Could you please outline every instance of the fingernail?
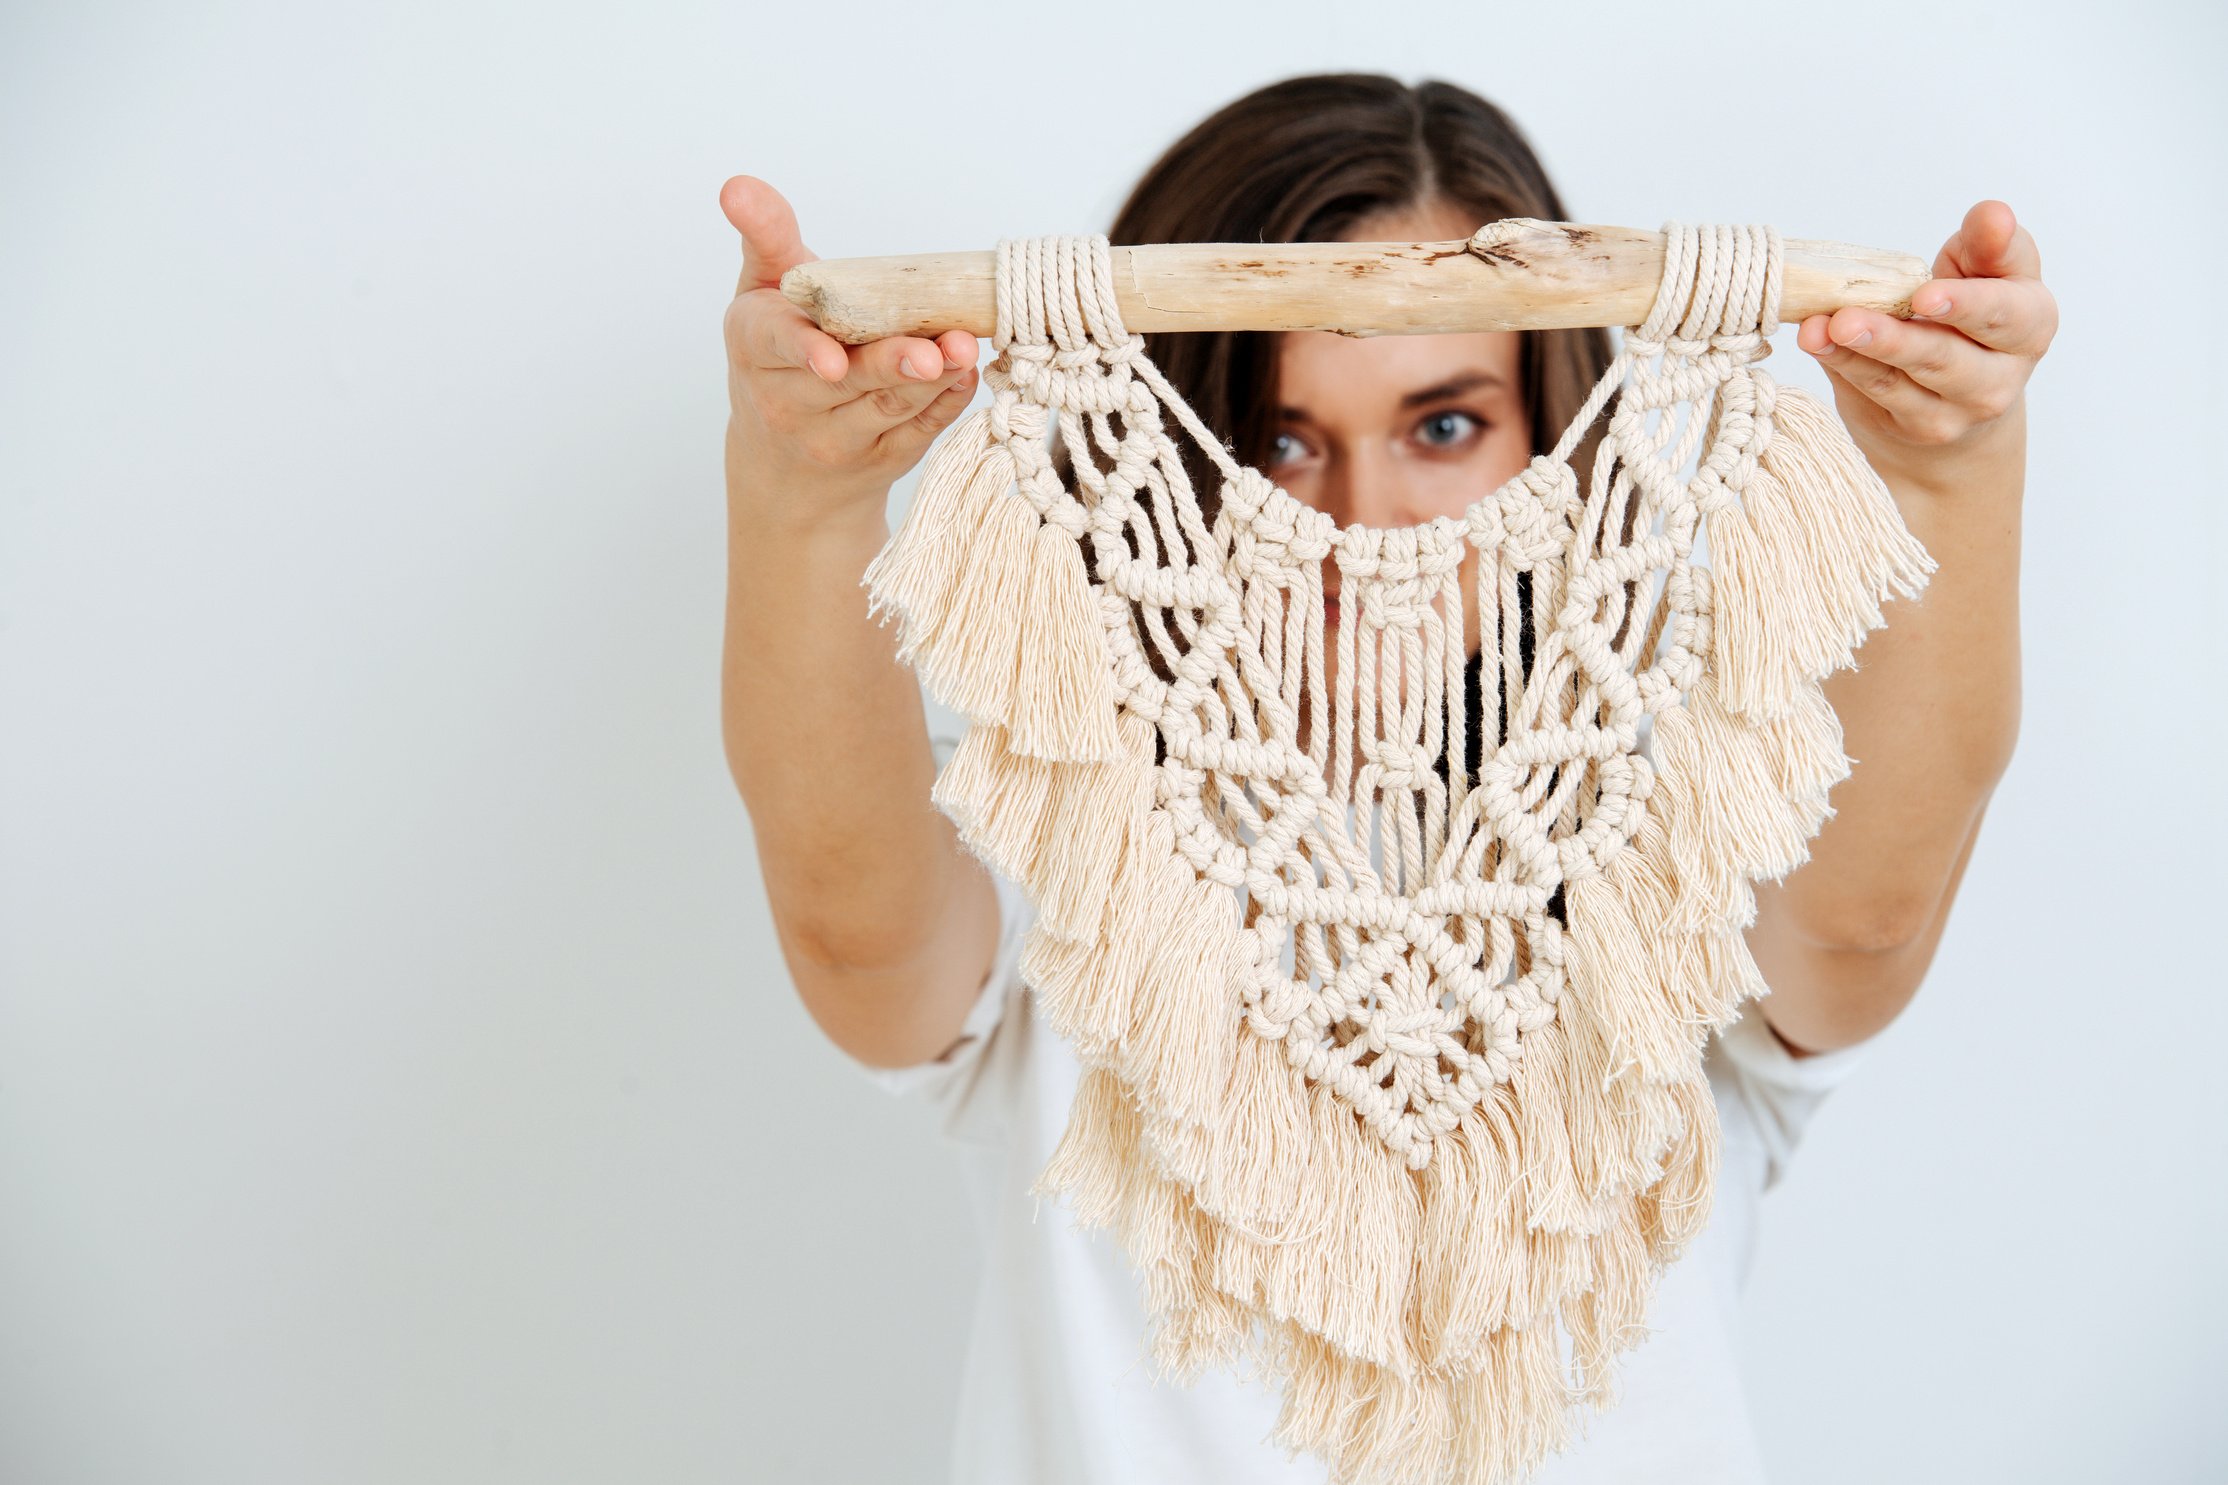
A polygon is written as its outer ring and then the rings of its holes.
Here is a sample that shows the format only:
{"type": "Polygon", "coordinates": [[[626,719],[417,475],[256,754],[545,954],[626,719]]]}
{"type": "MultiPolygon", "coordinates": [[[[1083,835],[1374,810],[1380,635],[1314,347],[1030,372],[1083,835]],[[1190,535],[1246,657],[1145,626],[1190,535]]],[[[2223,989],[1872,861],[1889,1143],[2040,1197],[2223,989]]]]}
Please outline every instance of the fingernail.
{"type": "Polygon", "coordinates": [[[1949,301],[1943,297],[1933,297],[1922,300],[1913,300],[1913,310],[1916,315],[1929,318],[1938,317],[1947,312],[1950,307],[1949,301]]]}
{"type": "Polygon", "coordinates": [[[1860,347],[1870,343],[1873,337],[1869,330],[1862,331],[1850,341],[1846,343],[1850,348],[1860,347]]]}
{"type": "Polygon", "coordinates": [[[1821,357],[1830,353],[1834,347],[1830,341],[1823,345],[1815,348],[1806,346],[1802,347],[1810,354],[1821,357]]]}
{"type": "Polygon", "coordinates": [[[901,359],[901,367],[905,374],[916,379],[927,379],[933,374],[926,370],[910,355],[901,359]]]}

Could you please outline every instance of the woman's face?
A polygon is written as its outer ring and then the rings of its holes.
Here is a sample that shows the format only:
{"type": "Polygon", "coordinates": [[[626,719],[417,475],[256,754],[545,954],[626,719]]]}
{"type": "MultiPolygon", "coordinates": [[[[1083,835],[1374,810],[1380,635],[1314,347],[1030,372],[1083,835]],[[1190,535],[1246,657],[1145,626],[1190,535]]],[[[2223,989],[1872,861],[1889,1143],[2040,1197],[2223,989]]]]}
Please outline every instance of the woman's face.
{"type": "MultiPolygon", "coordinates": [[[[1468,508],[1518,474],[1531,458],[1529,415],[1519,383],[1519,333],[1495,332],[1349,337],[1326,331],[1297,331],[1280,335],[1278,433],[1265,473],[1305,504],[1328,513],[1342,526],[1394,527],[1421,524],[1441,515],[1460,520],[1468,508]]],[[[1347,235],[1350,241],[1432,241],[1468,238],[1478,224],[1443,207],[1368,218],[1347,235]]],[[[1467,643],[1474,654],[1479,642],[1474,549],[1465,555],[1462,575],[1467,643]]],[[[1327,642],[1335,637],[1338,611],[1330,596],[1340,580],[1334,561],[1325,560],[1327,642]]]]}

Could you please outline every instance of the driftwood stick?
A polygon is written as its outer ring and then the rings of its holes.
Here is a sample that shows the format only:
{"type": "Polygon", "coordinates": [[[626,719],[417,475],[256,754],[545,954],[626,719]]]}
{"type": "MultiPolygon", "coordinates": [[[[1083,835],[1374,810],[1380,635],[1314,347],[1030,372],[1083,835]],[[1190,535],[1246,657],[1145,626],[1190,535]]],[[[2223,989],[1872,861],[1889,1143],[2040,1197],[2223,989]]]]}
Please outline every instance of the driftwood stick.
{"type": "MultiPolygon", "coordinates": [[[[1295,244],[1191,243],[1115,246],[1111,253],[1121,318],[1131,332],[1318,329],[1356,336],[1635,325],[1645,320],[1660,283],[1666,240],[1658,231],[1511,218],[1493,246],[1473,249],[1471,241],[1295,244]]],[[[792,268],[782,278],[781,291],[833,337],[854,344],[896,334],[929,336],[956,328],[987,338],[995,332],[994,252],[977,251],[822,260],[792,268]]],[[[1925,261],[1910,255],[1834,242],[1788,239],[1783,244],[1782,323],[1852,304],[1907,318],[1910,293],[1933,277],[1925,261]]]]}

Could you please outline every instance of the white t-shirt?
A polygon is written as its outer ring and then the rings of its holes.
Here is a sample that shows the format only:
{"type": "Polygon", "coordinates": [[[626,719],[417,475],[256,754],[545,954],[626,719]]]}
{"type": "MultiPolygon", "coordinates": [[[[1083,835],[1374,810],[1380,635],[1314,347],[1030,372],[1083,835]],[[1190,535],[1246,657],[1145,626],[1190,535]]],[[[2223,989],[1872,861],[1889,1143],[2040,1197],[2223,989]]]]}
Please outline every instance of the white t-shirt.
{"type": "MultiPolygon", "coordinates": [[[[1002,927],[993,965],[957,1044],[940,1060],[894,1071],[853,1064],[887,1091],[927,1103],[959,1155],[984,1248],[953,1439],[951,1485],[1322,1485],[1328,1470],[1307,1454],[1291,1459],[1271,1441],[1279,1399],[1261,1378],[1211,1370],[1188,1386],[1155,1377],[1139,1283],[1110,1230],[1075,1228],[1065,1205],[1028,1194],[1065,1129],[1080,1071],[1070,1049],[1036,1013],[1017,966],[1033,908],[1017,885],[995,876],[1002,927]]],[[[1649,1318],[1652,1335],[1621,1361],[1618,1405],[1588,1422],[1582,1440],[1539,1470],[1535,1485],[1650,1482],[1745,1485],[1764,1479],[1740,1381],[1738,1297],[1754,1248],[1760,1197],[1777,1179],[1811,1113],[1860,1051],[1794,1058],[1750,1006],[1710,1047],[1705,1061],[1722,1127],[1722,1156],[1711,1222],[1661,1280],[1649,1318]]],[[[957,737],[933,739],[941,761],[957,737]]]]}

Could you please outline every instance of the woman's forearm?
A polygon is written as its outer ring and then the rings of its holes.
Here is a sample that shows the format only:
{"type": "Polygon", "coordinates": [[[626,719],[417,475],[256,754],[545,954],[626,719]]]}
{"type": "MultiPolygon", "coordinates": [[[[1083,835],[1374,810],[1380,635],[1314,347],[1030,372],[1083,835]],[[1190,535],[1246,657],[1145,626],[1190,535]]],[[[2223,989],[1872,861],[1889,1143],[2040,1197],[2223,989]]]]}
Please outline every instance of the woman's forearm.
{"type": "Polygon", "coordinates": [[[1955,487],[1943,488],[1892,468],[1882,471],[1910,528],[1939,564],[1920,599],[1889,602],[1886,627],[1873,632],[1857,652],[1856,665],[1828,676],[1824,692],[1840,717],[1854,770],[1829,796],[1835,812],[1812,843],[1811,859],[1779,883],[1758,886],[1758,922],[1748,935],[1760,971],[1776,991],[1764,1007],[1773,1026],[1797,1047],[1822,1049],[1858,1041],[1886,1026],[1914,995],[1932,957],[1989,797],[2010,761],[2020,712],[2019,576],[2025,437],[2023,410],[1999,424],[2001,439],[1963,467],[1955,487]]]}
{"type": "MultiPolygon", "coordinates": [[[[870,618],[861,575],[889,531],[878,500],[815,498],[816,491],[769,488],[732,445],[729,452],[729,579],[723,663],[723,732],[730,768],[751,816],[768,897],[783,944],[802,980],[807,972],[860,975],[904,973],[951,930],[950,896],[968,861],[929,795],[935,770],[918,683],[896,659],[893,632],[870,618]]],[[[873,1020],[882,1008],[863,1003],[844,1019],[873,1020]]]]}

